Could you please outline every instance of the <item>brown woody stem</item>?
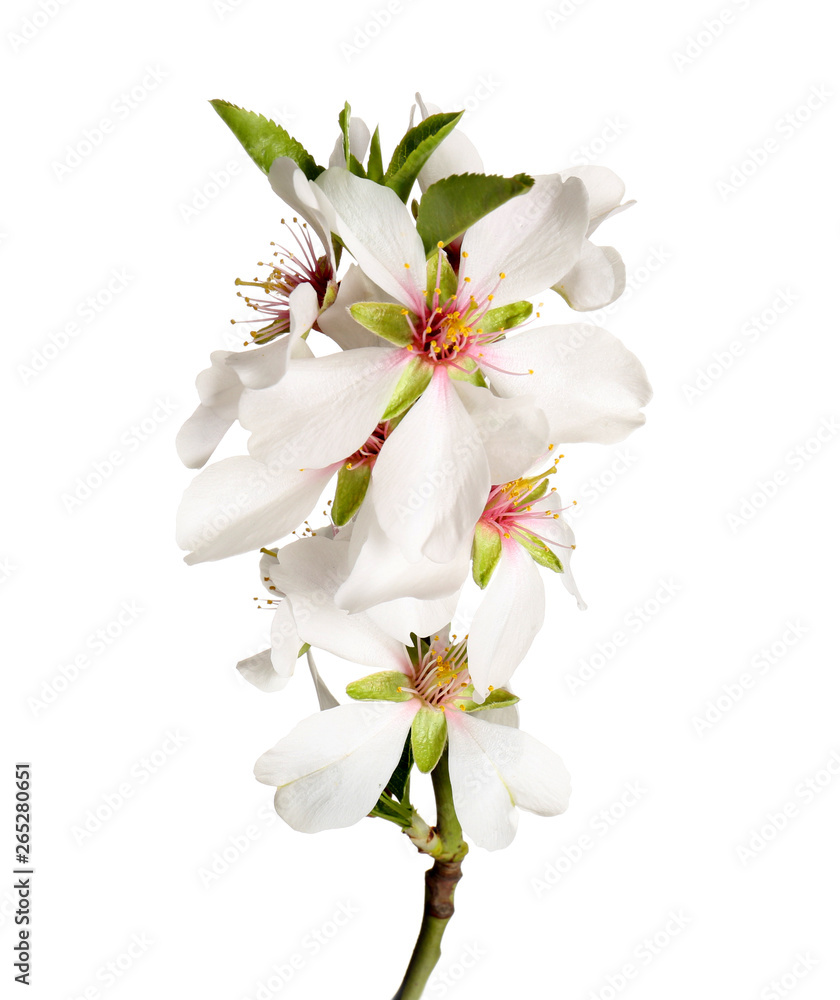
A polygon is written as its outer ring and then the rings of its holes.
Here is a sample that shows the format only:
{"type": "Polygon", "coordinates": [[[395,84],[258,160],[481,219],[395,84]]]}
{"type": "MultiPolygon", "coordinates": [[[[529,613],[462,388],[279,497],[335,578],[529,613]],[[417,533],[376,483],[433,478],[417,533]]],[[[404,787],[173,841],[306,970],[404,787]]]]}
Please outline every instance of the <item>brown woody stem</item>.
{"type": "Polygon", "coordinates": [[[441,940],[454,911],[454,891],[462,875],[461,862],[468,849],[463,840],[461,828],[455,811],[448,769],[446,749],[432,775],[437,811],[437,821],[427,851],[418,845],[418,849],[434,857],[433,866],[426,872],[424,910],[420,932],[404,978],[394,1000],[420,1000],[429,978],[441,955],[441,940]]]}

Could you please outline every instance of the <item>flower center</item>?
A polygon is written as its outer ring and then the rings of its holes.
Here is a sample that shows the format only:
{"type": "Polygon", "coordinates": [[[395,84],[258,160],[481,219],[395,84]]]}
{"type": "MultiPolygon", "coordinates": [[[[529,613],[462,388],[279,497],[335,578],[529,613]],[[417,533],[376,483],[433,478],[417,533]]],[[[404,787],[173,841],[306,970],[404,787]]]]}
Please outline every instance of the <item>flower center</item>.
{"type": "Polygon", "coordinates": [[[464,697],[464,691],[471,683],[467,662],[466,638],[456,643],[442,644],[436,636],[431,648],[424,654],[418,653],[418,665],[414,667],[409,686],[404,684],[402,690],[412,693],[428,707],[442,710],[447,704],[464,697]]]}
{"type": "MultiPolygon", "coordinates": [[[[442,245],[439,243],[436,278],[434,288],[430,286],[426,299],[425,309],[418,322],[412,326],[413,340],[408,349],[436,364],[444,364],[468,373],[480,364],[482,347],[500,338],[504,332],[500,330],[484,330],[482,320],[493,307],[493,291],[479,298],[472,294],[469,277],[459,277],[452,269],[442,245]]],[[[495,293],[505,276],[501,272],[494,288],[495,293]]]]}
{"type": "Polygon", "coordinates": [[[373,465],[392,429],[392,421],[385,421],[379,423],[365,443],[352,455],[346,459],[345,464],[346,469],[354,469],[366,464],[373,465]]]}
{"type": "Polygon", "coordinates": [[[285,219],[281,220],[297,244],[297,250],[291,250],[272,242],[270,246],[279,248],[273,252],[273,257],[279,259],[270,263],[259,261],[257,266],[270,268],[269,274],[261,281],[257,276],[251,281],[236,278],[235,285],[261,290],[263,296],[245,295],[241,291],[236,294],[244,299],[246,307],[257,313],[257,318],[246,320],[231,320],[231,324],[244,323],[260,323],[264,325],[251,334],[251,343],[264,344],[290,330],[289,296],[298,285],[308,283],[316,289],[319,305],[322,305],[329,286],[334,279],[331,263],[327,255],[319,256],[307,225],[294,218],[291,226],[285,219]]]}
{"type": "MultiPolygon", "coordinates": [[[[506,484],[493,486],[480,521],[496,530],[507,539],[513,538],[518,541],[536,538],[546,541],[539,532],[535,530],[534,519],[542,517],[558,519],[561,515],[553,509],[541,507],[534,509],[534,507],[547,490],[547,477],[556,472],[556,467],[563,455],[559,455],[554,461],[552,467],[537,475],[519,478],[506,484]],[[527,528],[522,524],[524,520],[528,522],[527,528]]],[[[549,453],[555,449],[553,443],[549,448],[549,453]]],[[[556,488],[552,487],[550,492],[556,492],[556,488]]]]}

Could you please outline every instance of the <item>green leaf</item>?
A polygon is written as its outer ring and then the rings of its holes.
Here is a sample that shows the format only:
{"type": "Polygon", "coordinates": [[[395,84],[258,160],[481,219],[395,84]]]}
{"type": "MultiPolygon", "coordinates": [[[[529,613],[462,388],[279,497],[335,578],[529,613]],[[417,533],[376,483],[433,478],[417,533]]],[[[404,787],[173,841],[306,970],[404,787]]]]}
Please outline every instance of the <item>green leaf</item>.
{"type": "Polygon", "coordinates": [[[344,106],[338,117],[338,123],[342,134],[345,163],[349,166],[350,160],[350,129],[351,107],[347,101],[344,106]]]}
{"type": "Polygon", "coordinates": [[[408,682],[406,675],[398,671],[385,671],[369,675],[347,685],[346,691],[349,696],[356,700],[372,700],[402,702],[410,700],[413,695],[400,689],[408,682]]]}
{"type": "Polygon", "coordinates": [[[481,320],[481,328],[484,333],[495,332],[513,329],[527,320],[533,311],[533,305],[525,299],[508,305],[489,310],[481,320]]]}
{"type": "Polygon", "coordinates": [[[447,257],[443,254],[431,257],[427,262],[427,280],[426,284],[427,290],[426,301],[429,309],[434,308],[434,293],[439,290],[439,302],[446,302],[456,295],[458,283],[458,279],[447,257]]]}
{"type": "Polygon", "coordinates": [[[357,302],[350,307],[350,312],[356,322],[392,343],[402,347],[413,343],[415,325],[420,321],[418,316],[398,303],[357,302]]]}
{"type": "Polygon", "coordinates": [[[443,113],[430,116],[408,131],[395,150],[384,178],[384,183],[395,191],[403,202],[407,201],[413,185],[420,171],[434,151],[453,129],[463,115],[463,111],[455,113],[443,113]]]}
{"type": "Polygon", "coordinates": [[[378,183],[382,183],[384,175],[381,150],[381,143],[379,130],[379,126],[377,126],[371,139],[367,171],[367,177],[372,180],[378,183]]]}
{"type": "Polygon", "coordinates": [[[432,366],[419,357],[414,357],[405,367],[398,383],[382,417],[383,421],[391,419],[403,413],[411,406],[427,387],[432,378],[432,366]]]}
{"type": "Polygon", "coordinates": [[[338,474],[335,496],[331,511],[333,523],[339,526],[347,524],[356,513],[364,500],[369,485],[371,474],[371,465],[366,462],[354,468],[342,467],[338,474]]]}
{"type": "Polygon", "coordinates": [[[565,572],[562,563],[555,553],[543,542],[529,533],[524,539],[521,534],[517,536],[517,540],[538,564],[555,572],[560,573],[565,572]]]}
{"type": "Polygon", "coordinates": [[[534,179],[522,173],[509,178],[496,175],[474,174],[462,174],[446,177],[431,185],[422,197],[417,222],[417,230],[423,241],[427,254],[432,252],[439,241],[446,245],[452,242],[480,219],[509,200],[528,191],[534,185],[534,179]]]}
{"type": "Polygon", "coordinates": [[[267,174],[273,161],[280,156],[290,157],[300,168],[309,180],[314,180],[323,170],[301,144],[280,126],[260,114],[246,110],[223,100],[211,100],[211,104],[222,119],[228,126],[254,161],[267,174]]]}
{"type": "Polygon", "coordinates": [[[502,554],[502,546],[501,537],[497,529],[487,524],[483,521],[479,521],[475,530],[472,549],[472,571],[475,582],[483,589],[487,586],[502,554]]]}
{"type": "MultiPolygon", "coordinates": [[[[490,691],[487,697],[483,703],[479,704],[475,702],[468,696],[456,700],[452,703],[467,712],[473,712],[496,708],[507,707],[515,704],[521,699],[504,689],[495,689],[490,691]]],[[[473,692],[472,685],[468,692],[470,696],[473,692]]]]}
{"type": "Polygon", "coordinates": [[[411,737],[409,733],[406,740],[401,758],[386,787],[385,792],[404,805],[408,804],[410,774],[414,761],[411,744],[411,737]]]}
{"type": "Polygon", "coordinates": [[[411,826],[412,822],[411,811],[383,792],[375,806],[368,815],[374,818],[381,818],[393,823],[405,829],[411,826]]]}
{"type": "Polygon", "coordinates": [[[411,729],[411,744],[416,764],[421,772],[428,773],[434,769],[440,758],[446,743],[447,733],[447,725],[445,715],[442,709],[434,709],[424,706],[415,714],[411,729]]]}

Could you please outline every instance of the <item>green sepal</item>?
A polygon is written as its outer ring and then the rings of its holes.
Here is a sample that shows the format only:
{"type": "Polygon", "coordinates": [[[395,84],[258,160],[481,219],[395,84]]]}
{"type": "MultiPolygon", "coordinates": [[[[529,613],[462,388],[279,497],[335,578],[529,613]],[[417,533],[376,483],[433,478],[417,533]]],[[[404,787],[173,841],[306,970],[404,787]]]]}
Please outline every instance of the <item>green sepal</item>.
{"type": "Polygon", "coordinates": [[[304,173],[309,180],[317,178],[324,168],[319,166],[303,146],[279,125],[262,115],[239,107],[229,102],[216,99],[209,102],[233,133],[256,164],[267,174],[274,160],[282,156],[290,157],[304,173]]]}
{"type": "Polygon", "coordinates": [[[469,713],[488,709],[508,707],[516,704],[521,699],[504,689],[495,689],[489,693],[484,702],[479,704],[472,700],[473,688],[471,684],[463,698],[456,699],[452,704],[469,713]]]}
{"type": "Polygon", "coordinates": [[[465,366],[470,366],[465,370],[459,370],[455,368],[449,368],[449,374],[450,378],[457,381],[463,381],[482,388],[487,388],[487,383],[479,366],[472,358],[462,358],[459,363],[465,366]]]}
{"type": "Polygon", "coordinates": [[[370,142],[370,147],[367,170],[367,178],[378,183],[382,183],[384,176],[384,172],[382,160],[379,126],[377,125],[370,142]]]}
{"type": "Polygon", "coordinates": [[[371,466],[367,461],[353,468],[342,467],[338,474],[335,496],[331,511],[333,523],[338,526],[346,525],[357,512],[365,497],[371,477],[371,466]]]}
{"type": "Polygon", "coordinates": [[[440,291],[439,302],[444,303],[451,299],[456,295],[458,284],[458,278],[445,254],[431,257],[427,263],[427,280],[426,284],[427,290],[426,300],[428,308],[432,310],[435,291],[438,287],[440,291]],[[440,283],[438,286],[438,263],[440,259],[440,283]]]}
{"type": "Polygon", "coordinates": [[[369,675],[347,685],[346,693],[355,700],[369,700],[399,702],[409,701],[414,695],[399,689],[408,682],[406,675],[398,671],[385,671],[369,675]]]}
{"type": "Polygon", "coordinates": [[[532,504],[542,498],[548,490],[549,484],[549,480],[545,478],[529,493],[520,501],[520,505],[525,505],[532,504]]]}
{"type": "Polygon", "coordinates": [[[398,303],[358,302],[350,306],[350,314],[362,326],[392,343],[404,347],[414,342],[414,328],[419,319],[415,314],[398,303]]]}
{"type": "Polygon", "coordinates": [[[560,573],[564,572],[563,564],[554,552],[546,544],[529,533],[524,537],[520,533],[517,537],[518,543],[525,549],[538,564],[555,572],[560,573]]]}
{"type": "Polygon", "coordinates": [[[533,307],[529,301],[523,300],[489,310],[481,320],[481,330],[486,333],[503,331],[513,329],[526,321],[532,315],[533,307]]]}
{"type": "Polygon", "coordinates": [[[416,401],[426,388],[431,380],[433,370],[432,366],[419,357],[413,357],[405,367],[385,411],[382,416],[382,421],[391,419],[403,413],[416,401]]]}
{"type": "Polygon", "coordinates": [[[297,655],[299,658],[307,653],[311,647],[311,644],[305,642],[300,648],[297,655]]]}
{"type": "Polygon", "coordinates": [[[447,725],[445,715],[442,709],[434,709],[422,706],[419,711],[415,714],[411,729],[411,743],[415,761],[420,771],[427,774],[434,769],[438,762],[445,746],[447,737],[447,725]]]}
{"type": "Polygon", "coordinates": [[[403,202],[407,201],[413,185],[420,171],[434,151],[453,129],[463,115],[463,111],[455,113],[443,113],[430,116],[408,131],[400,142],[394,152],[384,178],[384,183],[397,193],[403,202]]]}
{"type": "Polygon", "coordinates": [[[473,578],[479,587],[485,589],[501,557],[502,551],[501,537],[498,530],[482,521],[478,521],[473,538],[472,553],[472,568],[473,578]]]}
{"type": "Polygon", "coordinates": [[[417,232],[421,237],[427,254],[431,253],[439,241],[446,245],[456,239],[478,220],[516,196],[523,194],[533,186],[535,179],[522,173],[509,178],[494,175],[476,174],[460,174],[443,178],[430,186],[421,199],[417,222],[417,232]]]}

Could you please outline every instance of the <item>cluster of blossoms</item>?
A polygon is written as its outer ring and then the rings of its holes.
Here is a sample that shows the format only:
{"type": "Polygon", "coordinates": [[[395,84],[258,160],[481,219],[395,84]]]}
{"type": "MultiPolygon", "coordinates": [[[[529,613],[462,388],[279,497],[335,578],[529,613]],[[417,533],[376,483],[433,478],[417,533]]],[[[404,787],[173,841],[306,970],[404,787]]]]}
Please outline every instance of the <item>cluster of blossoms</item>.
{"type": "Polygon", "coordinates": [[[564,444],[620,441],[641,424],[650,389],[640,361],[611,334],[592,324],[545,325],[530,300],[557,293],[578,313],[604,307],[622,293],[625,270],[619,253],[590,239],[603,221],[627,207],[622,182],[607,168],[585,166],[537,177],[487,175],[475,147],[456,127],[460,116],[425,106],[419,98],[412,125],[385,169],[378,137],[344,107],[337,143],[325,169],[275,123],[223,102],[213,102],[287,207],[285,246],[275,248],[265,277],[238,283],[255,330],[242,352],[217,351],[196,382],[201,403],[179,433],[178,448],[185,465],[202,469],[186,491],[178,515],[178,541],[191,564],[261,550],[260,573],[274,612],[270,649],[238,664],[243,676],[265,692],[282,690],[303,654],[308,655],[323,711],[301,722],[257,761],[257,778],[276,788],[275,809],[294,829],[311,832],[353,824],[371,813],[391,820],[415,836],[419,822],[407,799],[411,769],[433,773],[445,756],[457,817],[470,840],[490,850],[508,845],[516,832],[516,807],[549,816],[565,810],[570,777],[555,753],[518,729],[517,699],[506,687],[545,619],[541,569],[557,573],[583,608],[570,568],[574,539],[552,480],[564,444]],[[314,669],[310,646],[375,672],[347,684],[347,704],[337,704],[314,669]],[[248,454],[206,464],[235,420],[249,433],[248,454]],[[329,523],[275,548],[318,508],[333,487],[329,523]],[[462,639],[449,631],[478,593],[462,639]]]}

